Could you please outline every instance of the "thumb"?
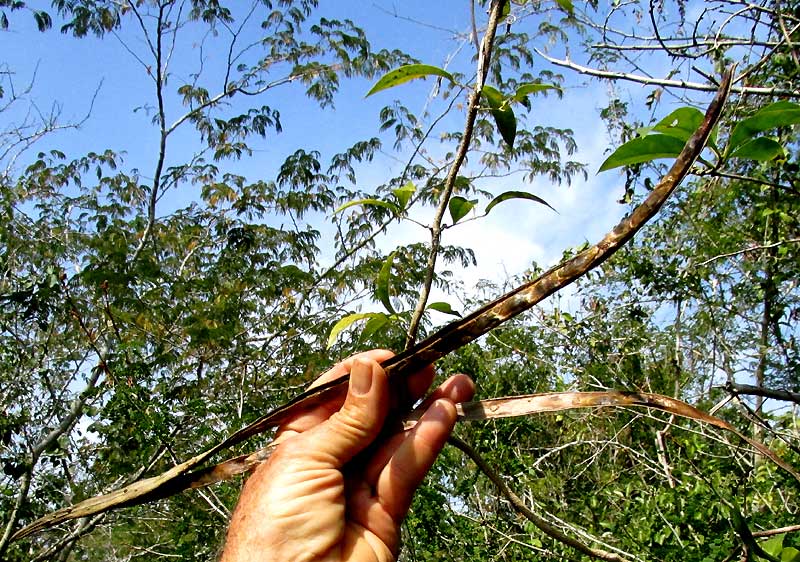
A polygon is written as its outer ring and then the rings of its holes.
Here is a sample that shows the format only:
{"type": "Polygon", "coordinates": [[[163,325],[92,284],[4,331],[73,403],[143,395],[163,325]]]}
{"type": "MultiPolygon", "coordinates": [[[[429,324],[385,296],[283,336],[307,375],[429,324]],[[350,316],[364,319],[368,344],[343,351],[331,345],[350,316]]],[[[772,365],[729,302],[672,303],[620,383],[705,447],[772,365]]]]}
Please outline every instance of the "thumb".
{"type": "Polygon", "coordinates": [[[382,367],[374,360],[366,358],[356,358],[351,369],[347,396],[342,407],[325,422],[302,434],[302,445],[305,450],[328,466],[338,469],[367,447],[379,434],[388,411],[388,380],[382,367]]]}

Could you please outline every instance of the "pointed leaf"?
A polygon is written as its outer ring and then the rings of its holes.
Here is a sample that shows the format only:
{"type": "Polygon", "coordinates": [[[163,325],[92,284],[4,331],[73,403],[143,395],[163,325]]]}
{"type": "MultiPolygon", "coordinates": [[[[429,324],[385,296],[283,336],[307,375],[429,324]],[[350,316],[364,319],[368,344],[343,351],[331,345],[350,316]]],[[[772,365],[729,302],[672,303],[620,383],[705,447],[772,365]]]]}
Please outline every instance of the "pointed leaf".
{"type": "Polygon", "coordinates": [[[692,107],[683,107],[677,109],[665,117],[654,126],[651,130],[677,138],[684,142],[694,133],[702,122],[704,115],[699,109],[692,107]]]}
{"type": "Polygon", "coordinates": [[[454,81],[453,76],[448,72],[440,68],[434,66],[422,64],[412,64],[402,66],[389,72],[379,79],[366,95],[367,97],[375,93],[398,85],[414,79],[432,75],[436,75],[446,78],[452,82],[454,81]]]}
{"type": "Polygon", "coordinates": [[[781,562],[800,562],[800,550],[793,547],[785,547],[781,552],[780,558],[781,562]]]}
{"type": "Polygon", "coordinates": [[[598,172],[609,170],[617,167],[652,161],[661,158],[671,158],[677,156],[684,147],[684,142],[673,136],[662,134],[656,134],[636,138],[622,145],[604,161],[598,172]]]}
{"type": "Polygon", "coordinates": [[[416,188],[413,182],[409,181],[403,186],[392,191],[399,203],[401,209],[405,210],[407,206],[410,199],[415,192],[416,188]]]}
{"type": "Polygon", "coordinates": [[[758,161],[769,161],[784,154],[784,150],[781,144],[773,139],[765,137],[757,137],[739,146],[730,156],[732,158],[740,158],[758,161]]]}
{"type": "Polygon", "coordinates": [[[500,92],[496,88],[486,85],[482,88],[482,92],[490,108],[491,113],[494,118],[497,128],[505,142],[512,148],[515,139],[517,124],[513,110],[500,92]]]}
{"type": "Polygon", "coordinates": [[[573,16],[574,14],[574,8],[572,0],[555,0],[560,9],[566,12],[568,15],[573,16]]]}
{"type": "Polygon", "coordinates": [[[728,150],[730,151],[749,140],[757,134],[768,130],[800,123],[800,105],[785,101],[780,101],[762,108],[751,117],[738,122],[732,132],[728,142],[728,150]]]}
{"type": "Polygon", "coordinates": [[[764,541],[759,543],[760,547],[768,554],[775,557],[779,556],[783,548],[783,541],[785,536],[784,534],[780,534],[772,537],[764,541]]]}
{"type": "Polygon", "coordinates": [[[376,283],[375,294],[389,313],[394,314],[395,312],[391,304],[390,293],[390,287],[391,271],[394,257],[397,252],[392,252],[385,261],[379,272],[376,283]]]}
{"type": "Polygon", "coordinates": [[[52,20],[50,16],[47,12],[41,11],[34,11],[33,13],[36,24],[39,31],[42,32],[46,31],[52,27],[52,20]]]}
{"type": "Polygon", "coordinates": [[[362,319],[374,317],[377,313],[354,313],[341,318],[332,328],[327,343],[327,348],[330,348],[335,342],[339,334],[354,323],[362,319]]]}
{"type": "Polygon", "coordinates": [[[386,315],[381,313],[377,313],[367,321],[360,335],[361,341],[366,340],[386,325],[389,321],[389,317],[386,315]]]}
{"type": "Polygon", "coordinates": [[[533,83],[526,83],[519,86],[514,94],[513,99],[518,102],[522,102],[528,95],[533,94],[552,89],[560,92],[563,90],[558,86],[553,84],[533,83]]]}
{"type": "Polygon", "coordinates": [[[395,214],[399,214],[400,210],[396,204],[392,202],[375,199],[360,199],[362,200],[357,200],[346,203],[335,210],[334,215],[350,207],[360,205],[373,205],[383,207],[389,209],[395,214]]]}
{"type": "Polygon", "coordinates": [[[427,308],[433,310],[443,313],[460,317],[461,313],[453,309],[449,303],[445,302],[433,302],[428,305],[427,308]]]}
{"type": "Polygon", "coordinates": [[[462,175],[458,175],[455,180],[454,184],[456,192],[465,190],[469,189],[472,185],[471,179],[468,177],[462,175]]]}
{"type": "Polygon", "coordinates": [[[493,198],[491,202],[487,206],[485,212],[487,215],[497,204],[510,199],[528,199],[537,202],[546,206],[557,212],[552,206],[543,199],[530,193],[521,191],[506,191],[493,198]]]}
{"type": "Polygon", "coordinates": [[[459,196],[453,196],[449,202],[449,211],[454,224],[461,220],[471,210],[472,210],[477,202],[477,199],[473,200],[468,200],[459,196]]]}

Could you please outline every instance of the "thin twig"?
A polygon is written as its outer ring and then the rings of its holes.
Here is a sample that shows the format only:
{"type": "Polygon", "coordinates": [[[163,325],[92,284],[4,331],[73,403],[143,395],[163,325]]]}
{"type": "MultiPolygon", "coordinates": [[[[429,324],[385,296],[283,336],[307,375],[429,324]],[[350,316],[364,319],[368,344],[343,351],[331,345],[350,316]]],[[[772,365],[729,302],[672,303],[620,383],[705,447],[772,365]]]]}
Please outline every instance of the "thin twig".
{"type": "Polygon", "coordinates": [[[800,243],[800,238],[795,238],[793,239],[783,240],[768,244],[753,246],[743,249],[711,257],[697,264],[696,267],[701,267],[722,259],[733,257],[757,251],[774,248],[787,244],[793,244],[800,243]]]}
{"type": "Polygon", "coordinates": [[[443,218],[454,190],[459,172],[465,160],[472,138],[473,131],[479,108],[484,83],[487,75],[496,32],[503,9],[508,0],[493,0],[489,21],[478,54],[477,78],[469,98],[466,121],[461,141],[447,176],[436,212],[430,228],[431,240],[425,271],[424,283],[409,325],[405,345],[406,349],[410,348],[415,342],[428,299],[435,274],[435,269],[441,242],[443,218]]]}
{"type": "Polygon", "coordinates": [[[556,540],[573,548],[586,555],[596,559],[618,562],[629,561],[634,557],[624,557],[608,551],[592,548],[567,535],[535,513],[507,486],[503,480],[469,444],[453,435],[448,440],[449,444],[457,448],[467,455],[478,467],[495,485],[502,494],[508,499],[514,510],[530,521],[545,534],[556,540]]]}
{"type": "MultiPolygon", "coordinates": [[[[712,84],[705,84],[680,80],[653,78],[634,74],[602,70],[581,65],[573,62],[568,59],[559,59],[550,56],[535,48],[537,53],[550,63],[561,67],[568,68],[577,72],[600,78],[612,80],[625,80],[643,84],[710,92],[716,91],[717,87],[712,84]]],[[[768,96],[784,96],[796,98],[800,97],[800,90],[787,90],[782,88],[772,87],[733,86],[731,92],[735,93],[768,96]]]]}

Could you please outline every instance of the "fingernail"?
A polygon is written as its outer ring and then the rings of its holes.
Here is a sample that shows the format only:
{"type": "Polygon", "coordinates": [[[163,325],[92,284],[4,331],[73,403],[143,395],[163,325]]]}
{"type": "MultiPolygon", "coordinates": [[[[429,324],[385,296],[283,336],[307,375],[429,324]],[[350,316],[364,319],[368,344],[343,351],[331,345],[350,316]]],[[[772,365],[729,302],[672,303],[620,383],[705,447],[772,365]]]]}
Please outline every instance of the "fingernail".
{"type": "Polygon", "coordinates": [[[369,365],[357,360],[354,365],[350,375],[350,381],[352,392],[356,395],[362,396],[368,394],[372,385],[372,370],[369,365]]]}

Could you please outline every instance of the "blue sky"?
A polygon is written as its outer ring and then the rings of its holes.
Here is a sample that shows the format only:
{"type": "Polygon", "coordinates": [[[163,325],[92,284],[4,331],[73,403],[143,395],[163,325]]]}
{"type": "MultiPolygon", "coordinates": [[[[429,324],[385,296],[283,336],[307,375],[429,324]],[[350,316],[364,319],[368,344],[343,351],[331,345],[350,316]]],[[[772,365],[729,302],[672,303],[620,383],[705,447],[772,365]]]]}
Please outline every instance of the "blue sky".
{"type": "MultiPolygon", "coordinates": [[[[607,132],[597,112],[606,100],[609,86],[564,72],[567,78],[564,97],[535,98],[536,109],[544,124],[574,129],[579,151],[573,158],[588,164],[588,182],[578,177],[571,187],[552,185],[545,177],[528,184],[519,176],[499,180],[491,188],[496,194],[507,189],[525,189],[545,198],[559,213],[528,202],[502,204],[484,220],[467,222],[448,232],[449,241],[475,248],[479,267],[461,273],[467,289],[481,277],[500,282],[525,270],[534,261],[545,267],[557,261],[565,248],[596,240],[624,215],[626,208],[616,203],[622,193],[622,179],[616,171],[595,175],[608,144],[607,132]]],[[[152,99],[152,87],[145,70],[128,51],[144,55],[146,46],[131,24],[123,28],[118,42],[114,37],[74,39],[55,30],[43,34],[36,32],[31,17],[15,14],[10,31],[0,33],[0,58],[19,73],[14,77],[19,85],[31,80],[32,68],[39,65],[32,96],[40,110],[47,113],[54,103],[60,104],[62,122],[81,120],[91,107],[91,116],[78,131],[68,131],[49,138],[45,146],[59,149],[72,156],[108,148],[127,151],[126,165],[140,169],[143,178],[148,178],[154,165],[158,134],[142,104],[152,99]]],[[[321,150],[323,157],[377,133],[377,110],[398,96],[413,110],[421,111],[428,104],[434,82],[421,81],[364,99],[369,81],[357,79],[345,83],[335,101],[337,110],[318,111],[311,103],[295,103],[303,91],[294,85],[263,95],[263,102],[280,109],[284,132],[256,143],[254,156],[230,164],[232,169],[253,179],[273,177],[284,157],[299,147],[321,150]]],[[[322,3],[327,15],[339,19],[351,18],[364,27],[375,48],[400,48],[427,63],[471,72],[466,61],[473,51],[463,40],[469,28],[468,2],[376,2],[345,1],[322,3]],[[463,34],[454,39],[452,31],[463,34]]],[[[199,37],[175,50],[170,87],[174,89],[186,80],[199,59],[199,37]]],[[[365,189],[397,173],[403,165],[386,154],[361,171],[358,179],[365,189]]],[[[428,239],[426,231],[410,223],[395,226],[378,244],[388,251],[399,243],[428,239]]],[[[170,163],[183,162],[194,151],[188,126],[170,147],[170,163]]],[[[185,190],[171,193],[160,205],[161,214],[184,204],[196,194],[185,190]]],[[[223,53],[205,50],[205,71],[209,74],[223,61],[223,53]]],[[[169,122],[178,116],[182,110],[175,98],[168,103],[169,122]]],[[[634,87],[630,95],[641,104],[650,89],[634,87]]],[[[457,112],[450,118],[455,125],[463,121],[463,112],[457,112]]],[[[538,58],[536,69],[550,67],[548,62],[538,58]]]]}

